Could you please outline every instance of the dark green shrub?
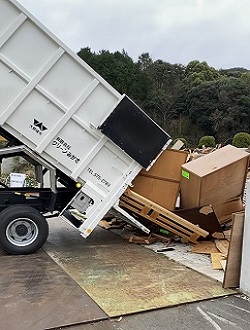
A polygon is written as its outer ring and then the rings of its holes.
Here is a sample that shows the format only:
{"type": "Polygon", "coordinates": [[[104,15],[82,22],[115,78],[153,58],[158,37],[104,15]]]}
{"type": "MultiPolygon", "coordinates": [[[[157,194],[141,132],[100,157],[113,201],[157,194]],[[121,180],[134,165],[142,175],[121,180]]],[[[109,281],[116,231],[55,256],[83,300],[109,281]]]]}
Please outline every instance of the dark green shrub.
{"type": "Polygon", "coordinates": [[[232,142],[233,146],[240,148],[248,148],[250,145],[250,134],[249,134],[245,132],[239,132],[234,135],[232,142]]]}
{"type": "Polygon", "coordinates": [[[203,146],[208,147],[212,147],[213,149],[216,145],[215,138],[212,136],[204,136],[200,138],[198,145],[199,148],[202,148],[203,146]]]}

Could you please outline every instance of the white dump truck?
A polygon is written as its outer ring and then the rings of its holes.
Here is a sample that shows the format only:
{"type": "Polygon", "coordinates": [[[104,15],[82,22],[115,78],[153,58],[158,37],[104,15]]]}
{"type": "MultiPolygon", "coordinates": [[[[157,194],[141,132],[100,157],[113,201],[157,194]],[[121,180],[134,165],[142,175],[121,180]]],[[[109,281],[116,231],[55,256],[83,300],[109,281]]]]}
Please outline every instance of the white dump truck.
{"type": "Polygon", "coordinates": [[[41,247],[47,239],[48,233],[47,218],[57,215],[70,223],[80,231],[81,235],[85,238],[92,232],[102,218],[112,210],[148,233],[148,229],[119,207],[119,198],[142,168],[149,169],[162,151],[167,147],[171,140],[169,135],[154,122],[128,97],[119,93],[113,88],[99,75],[67,47],[15,0],[0,0],[0,133],[8,142],[7,147],[0,149],[0,159],[16,156],[21,156],[27,160],[35,167],[36,179],[39,184],[35,187],[13,187],[1,182],[0,193],[0,247],[10,254],[23,254],[32,253],[41,247]]]}

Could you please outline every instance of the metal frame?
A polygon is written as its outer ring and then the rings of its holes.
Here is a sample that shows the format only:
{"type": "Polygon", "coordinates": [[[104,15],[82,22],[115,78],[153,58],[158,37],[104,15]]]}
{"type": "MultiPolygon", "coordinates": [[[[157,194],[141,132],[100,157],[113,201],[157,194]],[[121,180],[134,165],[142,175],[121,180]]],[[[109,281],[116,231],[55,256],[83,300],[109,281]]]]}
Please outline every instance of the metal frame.
{"type": "Polygon", "coordinates": [[[5,156],[11,157],[14,156],[22,154],[22,153],[26,155],[35,162],[35,164],[44,166],[45,168],[49,170],[51,188],[52,192],[57,193],[56,184],[56,169],[52,166],[46,161],[38,155],[36,154],[30,149],[24,145],[19,145],[21,146],[17,146],[6,148],[4,148],[0,149],[0,158],[6,158],[5,156]]]}

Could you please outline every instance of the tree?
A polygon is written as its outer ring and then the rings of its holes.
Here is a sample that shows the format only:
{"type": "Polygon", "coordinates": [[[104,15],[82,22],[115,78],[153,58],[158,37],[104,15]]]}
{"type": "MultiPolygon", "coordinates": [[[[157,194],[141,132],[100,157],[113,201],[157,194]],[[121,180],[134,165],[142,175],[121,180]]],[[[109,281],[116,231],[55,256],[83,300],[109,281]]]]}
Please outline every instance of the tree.
{"type": "Polygon", "coordinates": [[[177,64],[171,64],[167,62],[160,60],[156,60],[143,71],[148,77],[150,82],[151,90],[148,95],[148,99],[145,103],[145,109],[157,122],[161,126],[168,131],[170,127],[169,122],[170,124],[171,119],[178,117],[182,110],[180,110],[181,104],[184,104],[184,99],[180,99],[183,93],[181,83],[184,76],[184,66],[177,64]]]}
{"type": "Polygon", "coordinates": [[[126,94],[132,99],[174,138],[180,136],[185,137],[191,145],[195,145],[200,136],[212,135],[221,143],[231,138],[235,134],[242,131],[249,132],[250,128],[250,73],[247,69],[241,68],[222,69],[218,71],[206,63],[196,60],[189,62],[186,67],[180,64],[174,64],[158,59],[154,62],[147,52],[141,54],[135,63],[125,50],[112,53],[105,49],[98,52],[93,52],[87,47],[81,49],[78,54],[85,61],[117,90],[122,94],[126,94]]]}
{"type": "Polygon", "coordinates": [[[167,119],[171,116],[170,111],[171,103],[168,98],[166,94],[163,91],[159,90],[158,91],[154,91],[152,92],[148,101],[145,105],[145,107],[150,116],[159,124],[162,128],[167,129],[167,119]]]}
{"type": "Polygon", "coordinates": [[[190,118],[192,122],[198,125],[201,129],[205,130],[209,134],[214,134],[213,128],[213,124],[211,120],[211,115],[218,107],[217,85],[217,81],[207,81],[209,82],[204,82],[193,88],[188,92],[187,99],[187,108],[190,118]]]}
{"type": "Polygon", "coordinates": [[[138,58],[138,63],[137,61],[140,70],[143,71],[145,70],[153,64],[153,61],[149,54],[150,53],[142,53],[138,58]]]}
{"type": "Polygon", "coordinates": [[[94,68],[96,66],[95,63],[95,55],[96,57],[95,53],[93,53],[91,52],[91,48],[87,47],[83,48],[81,48],[81,50],[76,54],[92,67],[94,68]]]}
{"type": "Polygon", "coordinates": [[[239,132],[234,135],[232,143],[233,145],[239,148],[248,148],[250,145],[250,134],[249,134],[246,132],[239,132]]]}
{"type": "Polygon", "coordinates": [[[221,77],[220,76],[219,72],[213,68],[209,66],[206,62],[200,62],[196,60],[194,61],[189,62],[185,70],[185,83],[188,89],[193,88],[191,87],[196,87],[203,82],[216,80],[221,77]]]}
{"type": "Polygon", "coordinates": [[[218,91],[219,107],[223,113],[223,117],[221,121],[221,127],[229,133],[227,134],[231,136],[241,130],[249,131],[250,115],[249,108],[250,110],[250,92],[248,84],[245,79],[230,77],[221,79],[218,87],[218,91]]]}
{"type": "Polygon", "coordinates": [[[204,146],[206,147],[210,147],[214,148],[216,145],[215,139],[214,136],[205,136],[201,137],[199,141],[198,146],[200,148],[204,146]]]}
{"type": "MultiPolygon", "coordinates": [[[[133,95],[134,88],[136,84],[135,82],[142,79],[139,73],[141,73],[137,64],[133,62],[132,58],[123,50],[122,53],[117,51],[113,53],[106,50],[99,51],[97,54],[91,52],[90,48],[84,48],[77,54],[85,61],[97,72],[117,90],[121,93],[124,93],[132,97],[133,95]],[[133,88],[130,87],[133,86],[133,88]]],[[[138,88],[137,93],[138,95],[138,88]]]]}

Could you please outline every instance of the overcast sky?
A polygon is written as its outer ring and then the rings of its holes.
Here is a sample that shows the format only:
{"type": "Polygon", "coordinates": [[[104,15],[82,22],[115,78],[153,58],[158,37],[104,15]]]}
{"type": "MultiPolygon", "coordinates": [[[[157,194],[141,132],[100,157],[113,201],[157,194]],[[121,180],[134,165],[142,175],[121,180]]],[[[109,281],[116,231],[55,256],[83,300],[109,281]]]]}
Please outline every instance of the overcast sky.
{"type": "Polygon", "coordinates": [[[81,48],[90,47],[92,51],[108,50],[112,52],[125,50],[135,62],[142,53],[148,52],[153,60],[160,59],[173,64],[178,63],[186,65],[191,60],[205,61],[217,69],[235,67],[244,67],[250,70],[250,0],[38,0],[18,0],[27,9],[70,48],[77,53],[81,48]]]}

